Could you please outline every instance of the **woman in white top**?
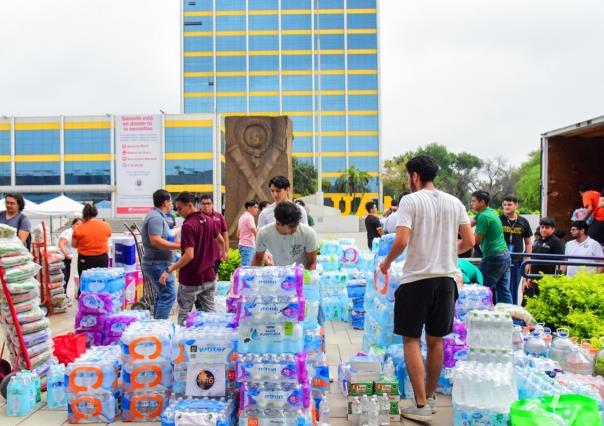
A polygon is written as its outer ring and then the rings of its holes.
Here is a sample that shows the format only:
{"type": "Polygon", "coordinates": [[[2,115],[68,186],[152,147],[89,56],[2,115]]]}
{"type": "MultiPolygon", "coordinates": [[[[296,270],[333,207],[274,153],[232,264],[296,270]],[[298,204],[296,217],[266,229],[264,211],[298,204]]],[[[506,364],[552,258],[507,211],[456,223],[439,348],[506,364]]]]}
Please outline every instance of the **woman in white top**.
{"type": "Polygon", "coordinates": [[[72,258],[76,253],[76,249],[72,245],[72,238],[75,227],[82,223],[82,218],[75,218],[72,222],[70,227],[64,230],[61,234],[59,238],[59,248],[65,257],[64,262],[64,288],[66,296],[67,294],[67,288],[70,278],[71,266],[72,258]]]}

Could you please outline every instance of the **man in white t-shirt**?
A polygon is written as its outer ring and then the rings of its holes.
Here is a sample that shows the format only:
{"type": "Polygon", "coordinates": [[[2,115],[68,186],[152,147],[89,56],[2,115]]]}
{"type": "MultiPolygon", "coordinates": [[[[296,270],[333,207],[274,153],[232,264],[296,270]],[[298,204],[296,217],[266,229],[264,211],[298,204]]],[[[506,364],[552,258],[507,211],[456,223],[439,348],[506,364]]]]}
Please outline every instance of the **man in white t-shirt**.
{"type": "MultiPolygon", "coordinates": [[[[275,222],[275,208],[278,203],[286,201],[290,201],[290,196],[289,192],[291,185],[288,179],[283,176],[274,176],[269,182],[269,186],[274,203],[269,205],[261,211],[258,220],[258,229],[259,229],[268,224],[275,222]]],[[[296,204],[297,208],[300,210],[301,216],[301,223],[308,224],[307,214],[305,209],[303,207],[296,204]]]]}
{"type": "Polygon", "coordinates": [[[436,401],[435,392],[443,361],[443,350],[442,337],[452,332],[455,302],[458,294],[455,279],[457,268],[457,255],[470,249],[474,244],[474,238],[466,210],[462,203],[455,197],[435,189],[433,183],[439,168],[432,158],[427,156],[413,157],[406,165],[410,189],[413,193],[402,198],[399,203],[396,236],[389,254],[379,266],[380,271],[386,274],[394,260],[408,247],[408,254],[405,262],[401,284],[395,294],[394,321],[394,333],[403,336],[405,361],[415,395],[415,404],[401,411],[404,418],[426,422],[431,421],[432,414],[436,413],[436,401]],[[425,325],[427,353],[427,378],[425,373],[420,347],[420,338],[425,325]]]}
{"type": "MultiPolygon", "coordinates": [[[[587,235],[589,227],[585,221],[581,220],[582,221],[574,221],[571,226],[571,234],[575,240],[567,241],[565,248],[565,255],[574,256],[579,256],[604,257],[604,253],[602,247],[598,242],[587,235]]],[[[593,272],[602,273],[603,268],[575,266],[569,265],[567,268],[567,276],[574,276],[581,268],[588,272],[593,272]]],[[[582,262],[591,262],[587,259],[568,259],[569,261],[582,262]]]]}

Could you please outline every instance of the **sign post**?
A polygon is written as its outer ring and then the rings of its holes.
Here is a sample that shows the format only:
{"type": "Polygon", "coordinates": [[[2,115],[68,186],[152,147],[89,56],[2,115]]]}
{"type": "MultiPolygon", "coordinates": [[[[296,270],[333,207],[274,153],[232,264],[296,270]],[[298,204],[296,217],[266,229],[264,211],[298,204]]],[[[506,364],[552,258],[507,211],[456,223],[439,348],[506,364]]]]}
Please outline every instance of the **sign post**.
{"type": "Polygon", "coordinates": [[[147,213],[153,206],[152,195],[155,190],[161,188],[162,182],[161,172],[162,166],[161,146],[162,120],[160,115],[148,115],[144,116],[118,116],[116,126],[115,150],[116,160],[116,180],[118,184],[116,190],[116,216],[125,217],[141,216],[147,213]]]}

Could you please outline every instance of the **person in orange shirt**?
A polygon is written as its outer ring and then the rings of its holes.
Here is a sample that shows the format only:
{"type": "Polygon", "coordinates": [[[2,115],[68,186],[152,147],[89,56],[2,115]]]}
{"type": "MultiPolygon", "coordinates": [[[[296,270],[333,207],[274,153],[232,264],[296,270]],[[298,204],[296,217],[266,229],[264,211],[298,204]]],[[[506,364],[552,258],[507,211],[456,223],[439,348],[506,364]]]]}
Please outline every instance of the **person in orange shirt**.
{"type": "Polygon", "coordinates": [[[83,209],[83,222],[76,226],[73,232],[72,245],[78,251],[78,275],[81,276],[82,272],[88,269],[99,267],[108,267],[108,260],[109,246],[108,241],[112,234],[111,228],[109,224],[96,218],[98,211],[94,205],[90,204],[86,204],[83,209]]]}
{"type": "Polygon", "coordinates": [[[602,194],[586,184],[582,184],[579,188],[579,193],[582,198],[582,202],[585,209],[585,214],[583,220],[585,220],[589,225],[588,235],[602,245],[604,245],[604,208],[600,206],[600,199],[602,194]]]}

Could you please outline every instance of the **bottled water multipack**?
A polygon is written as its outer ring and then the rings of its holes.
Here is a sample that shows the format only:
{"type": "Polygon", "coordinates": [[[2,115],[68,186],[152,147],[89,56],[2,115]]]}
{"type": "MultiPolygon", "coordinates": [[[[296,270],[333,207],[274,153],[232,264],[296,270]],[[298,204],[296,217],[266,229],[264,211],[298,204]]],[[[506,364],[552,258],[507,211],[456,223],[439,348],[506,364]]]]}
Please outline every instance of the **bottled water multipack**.
{"type": "Polygon", "coordinates": [[[303,296],[304,274],[302,266],[298,265],[297,266],[275,267],[266,267],[262,268],[252,267],[240,267],[235,271],[233,279],[234,279],[233,288],[234,293],[243,296],[269,295],[278,296],[288,296],[295,295],[299,297],[303,296]]]}
{"type": "Polygon", "coordinates": [[[307,360],[306,353],[303,352],[298,354],[245,354],[239,354],[237,364],[237,381],[242,382],[246,382],[250,381],[255,382],[292,383],[298,383],[302,384],[308,382],[307,360]]]}

